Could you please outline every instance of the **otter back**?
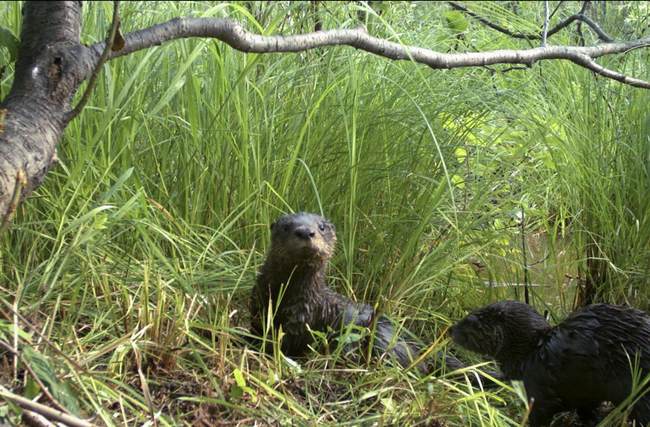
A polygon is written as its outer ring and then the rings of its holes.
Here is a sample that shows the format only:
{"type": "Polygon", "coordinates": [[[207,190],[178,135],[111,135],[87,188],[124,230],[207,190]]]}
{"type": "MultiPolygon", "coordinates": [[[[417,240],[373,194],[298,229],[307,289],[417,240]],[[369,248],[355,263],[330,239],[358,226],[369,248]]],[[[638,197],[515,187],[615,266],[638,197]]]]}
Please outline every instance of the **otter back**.
{"type": "MultiPolygon", "coordinates": [[[[540,315],[529,306],[515,301],[507,301],[486,306],[474,312],[456,324],[451,331],[454,341],[471,350],[480,352],[496,359],[510,378],[523,380],[529,399],[534,399],[530,416],[530,424],[535,426],[548,424],[557,412],[576,409],[583,420],[592,418],[601,402],[610,401],[620,405],[632,392],[632,365],[636,364],[642,378],[650,373],[650,317],[642,311],[627,307],[604,304],[591,305],[570,315],[567,319],[555,327],[548,326],[540,315]]],[[[650,422],[650,395],[645,395],[635,405],[631,414],[633,419],[645,426],[650,422]]]]}

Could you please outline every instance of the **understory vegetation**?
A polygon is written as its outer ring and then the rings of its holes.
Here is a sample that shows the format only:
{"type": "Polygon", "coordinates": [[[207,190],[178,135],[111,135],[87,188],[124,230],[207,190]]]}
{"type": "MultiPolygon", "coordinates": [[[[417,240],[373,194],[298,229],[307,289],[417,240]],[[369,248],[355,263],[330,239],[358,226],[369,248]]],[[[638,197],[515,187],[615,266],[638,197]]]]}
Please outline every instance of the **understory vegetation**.
{"type": "MultiPolygon", "coordinates": [[[[593,284],[598,300],[650,309],[650,92],[601,78],[567,61],[544,61],[526,69],[504,66],[435,70],[406,61],[394,62],[346,47],[323,48],[296,54],[244,54],[214,40],[187,38],[104,64],[89,106],[67,129],[58,151],[59,164],[50,171],[44,184],[21,205],[12,225],[0,234],[0,341],[21,348],[20,358],[0,347],[0,383],[19,386],[26,398],[38,395],[43,385],[71,412],[100,425],[520,425],[526,418],[526,396],[519,383],[484,392],[449,374],[424,376],[374,360],[352,360],[319,350],[300,360],[260,353],[246,344],[249,293],[268,247],[272,220],[289,211],[310,211],[324,215],[336,225],[339,241],[328,277],[337,291],[389,313],[436,350],[451,349],[474,365],[485,361],[453,347],[446,336],[447,328],[473,308],[502,299],[523,299],[527,283],[532,304],[556,323],[575,307],[579,286],[593,284]]],[[[374,9],[357,3],[295,2],[122,2],[122,32],[127,32],[179,16],[231,17],[262,34],[294,34],[311,31],[318,20],[325,29],[357,26],[362,18],[373,35],[442,52],[526,48],[539,45],[495,32],[440,3],[383,3],[374,9]]],[[[616,2],[592,10],[600,25],[619,40],[648,34],[648,2],[616,2]]],[[[522,32],[540,31],[544,6],[533,2],[469,3],[475,12],[522,32]]],[[[88,44],[103,39],[111,20],[112,2],[85,3],[83,39],[88,44]]],[[[648,81],[650,75],[648,49],[598,59],[603,65],[648,81]]],[[[0,4],[0,20],[15,34],[20,34],[20,3],[0,4]]],[[[572,26],[550,37],[549,43],[576,45],[580,37],[572,26]]],[[[20,409],[2,401],[0,419],[17,419],[20,409]]],[[[4,97],[11,86],[13,68],[8,64],[0,88],[4,97]]],[[[581,4],[565,2],[556,21],[578,11],[581,4]]],[[[586,44],[598,41],[583,27],[586,44]]]]}

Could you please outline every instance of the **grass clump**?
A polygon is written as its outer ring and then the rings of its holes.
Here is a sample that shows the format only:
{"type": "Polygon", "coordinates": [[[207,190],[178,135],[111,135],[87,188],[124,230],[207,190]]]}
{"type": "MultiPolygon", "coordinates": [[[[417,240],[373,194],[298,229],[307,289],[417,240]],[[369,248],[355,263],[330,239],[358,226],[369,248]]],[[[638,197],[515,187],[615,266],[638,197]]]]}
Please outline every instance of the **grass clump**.
{"type": "MultiPolygon", "coordinates": [[[[269,241],[269,224],[283,212],[305,210],[324,214],[336,224],[340,240],[329,277],[338,291],[377,306],[441,351],[448,346],[441,333],[468,308],[520,293],[523,275],[519,212],[523,207],[527,218],[524,227],[531,270],[535,302],[560,313],[570,308],[573,290],[564,274],[576,274],[585,262],[585,248],[597,241],[598,257],[613,261],[612,294],[633,298],[647,280],[647,212],[645,193],[647,173],[647,97],[621,85],[614,89],[568,63],[543,64],[539,72],[496,73],[482,68],[437,72],[406,62],[392,62],[341,47],[284,55],[243,54],[213,40],[178,40],[106,64],[88,107],[68,128],[59,149],[60,164],[21,209],[12,228],[0,236],[0,341],[18,345],[25,359],[12,368],[14,356],[1,352],[2,382],[33,398],[42,389],[26,369],[27,365],[67,410],[106,425],[254,424],[265,425],[518,425],[524,416],[524,401],[512,388],[482,392],[450,377],[420,376],[373,361],[362,362],[316,353],[297,361],[262,354],[244,345],[248,321],[247,297],[269,241]],[[536,232],[547,240],[537,254],[530,246],[536,232]],[[613,122],[607,103],[626,113],[613,122]],[[611,162],[617,162],[616,173],[602,173],[611,162]],[[619,91],[615,100],[603,98],[613,90],[619,91]],[[598,152],[589,146],[598,134],[598,152]],[[566,96],[566,87],[581,86],[566,96]]],[[[182,16],[232,17],[261,33],[295,33],[310,30],[318,13],[325,28],[357,26],[357,5],[331,5],[316,10],[288,2],[269,4],[190,2],[173,3],[123,2],[123,32],[182,16]]],[[[389,4],[387,11],[366,16],[376,35],[443,51],[466,48],[443,18],[444,5],[389,4]]],[[[98,2],[84,8],[84,41],[103,39],[112,5],[98,2]]],[[[20,21],[19,4],[4,4],[1,15],[14,31],[20,21]]],[[[497,43],[480,28],[472,28],[482,49],[497,43]]],[[[18,409],[2,403],[0,416],[18,417],[18,409]]],[[[2,81],[2,93],[8,92],[9,77],[2,81]]]]}

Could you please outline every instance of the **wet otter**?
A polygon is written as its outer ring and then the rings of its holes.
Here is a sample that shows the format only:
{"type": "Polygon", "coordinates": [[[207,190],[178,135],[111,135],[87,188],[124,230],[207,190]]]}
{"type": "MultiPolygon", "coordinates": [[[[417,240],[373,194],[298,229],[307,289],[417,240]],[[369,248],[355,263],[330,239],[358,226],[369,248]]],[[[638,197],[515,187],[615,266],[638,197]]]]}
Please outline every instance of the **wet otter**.
{"type": "MultiPolygon", "coordinates": [[[[558,412],[575,409],[584,421],[592,422],[597,408],[602,401],[610,401],[617,405],[627,398],[632,388],[632,371],[630,367],[637,357],[642,378],[650,373],[650,316],[641,311],[628,307],[604,304],[590,305],[572,314],[557,326],[553,327],[530,306],[516,301],[503,301],[486,306],[473,312],[451,328],[450,332],[454,342],[468,349],[494,358],[509,379],[523,380],[529,399],[534,399],[529,419],[532,426],[547,425],[558,412]]],[[[635,404],[630,417],[643,425],[650,425],[650,394],[646,394],[635,404]]]]}
{"type": "MultiPolygon", "coordinates": [[[[283,327],[282,351],[289,356],[302,355],[313,341],[311,330],[325,332],[331,331],[338,332],[347,326],[374,327],[373,348],[375,354],[388,355],[404,367],[409,366],[419,356],[422,346],[413,340],[405,338],[403,334],[398,334],[397,329],[388,317],[382,315],[375,319],[375,311],[371,305],[355,302],[332,290],[327,284],[326,269],[335,247],[336,239],[335,227],[332,223],[318,215],[307,213],[283,215],[271,226],[272,232],[271,245],[264,263],[260,270],[251,296],[250,305],[252,320],[252,332],[259,337],[263,334],[263,319],[267,317],[269,310],[269,300],[274,311],[273,323],[276,328],[283,327]]],[[[448,369],[455,370],[465,367],[460,361],[451,355],[445,355],[444,363],[448,369]]],[[[423,373],[431,370],[427,363],[421,363],[418,367],[423,373]]]]}

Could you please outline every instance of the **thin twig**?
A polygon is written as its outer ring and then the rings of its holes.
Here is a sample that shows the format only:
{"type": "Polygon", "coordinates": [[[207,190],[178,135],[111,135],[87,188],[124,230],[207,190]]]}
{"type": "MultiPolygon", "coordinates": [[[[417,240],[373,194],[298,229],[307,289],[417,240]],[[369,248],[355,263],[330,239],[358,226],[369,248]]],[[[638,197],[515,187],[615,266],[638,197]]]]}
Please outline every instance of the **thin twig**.
{"type": "MultiPolygon", "coordinates": [[[[451,1],[447,3],[454,9],[461,11],[480,22],[486,26],[516,39],[539,40],[542,38],[542,34],[522,33],[512,31],[502,26],[492,22],[473,12],[464,6],[455,2],[451,1]]],[[[595,22],[588,17],[584,13],[580,12],[566,18],[548,31],[547,37],[551,36],[563,29],[575,21],[581,21],[587,24],[596,34],[601,41],[611,43],[615,40],[610,36],[595,22]]]]}
{"type": "Polygon", "coordinates": [[[551,13],[549,17],[549,20],[553,18],[556,13],[559,9],[560,9],[561,5],[565,2],[562,0],[558,2],[558,3],[554,9],[551,13]]]}
{"type": "Polygon", "coordinates": [[[100,71],[104,64],[109,58],[118,29],[120,20],[119,17],[119,0],[115,0],[114,3],[113,14],[111,27],[107,38],[104,50],[87,84],[86,89],[79,102],[74,109],[66,114],[66,121],[69,122],[79,115],[87,103],[93,90],[100,71]]]}
{"type": "Polygon", "coordinates": [[[26,423],[29,427],[57,427],[57,425],[49,420],[43,416],[35,412],[27,410],[23,410],[22,417],[22,421],[26,423]]]}
{"type": "Polygon", "coordinates": [[[516,33],[498,24],[494,23],[471,11],[464,6],[458,3],[451,1],[446,3],[448,3],[453,9],[461,11],[488,27],[507,35],[513,38],[521,39],[534,40],[538,40],[540,35],[534,34],[516,33]]]}
{"type": "Polygon", "coordinates": [[[526,70],[530,67],[524,66],[509,66],[511,67],[507,67],[501,70],[498,70],[502,73],[506,73],[512,71],[522,70],[526,70]]]}
{"type": "Polygon", "coordinates": [[[27,180],[26,175],[23,169],[19,169],[16,174],[14,190],[10,204],[5,214],[0,227],[0,234],[4,232],[8,227],[12,220],[14,216],[21,198],[23,190],[27,185],[27,180]]]}
{"type": "Polygon", "coordinates": [[[69,362],[78,372],[87,373],[87,369],[83,368],[75,361],[58,348],[54,344],[23,316],[19,312],[14,310],[13,306],[6,301],[0,297],[0,301],[10,310],[10,312],[14,315],[49,346],[52,350],[69,362]]]}
{"type": "Polygon", "coordinates": [[[51,394],[49,390],[46,386],[36,374],[28,363],[25,359],[23,354],[20,354],[20,359],[26,369],[39,386],[43,393],[55,408],[61,412],[70,415],[72,414],[51,394]]]}
{"type": "Polygon", "coordinates": [[[576,31],[578,34],[578,42],[579,46],[585,46],[585,40],[584,36],[582,32],[582,22],[578,22],[576,26],[576,31]]]}
{"type": "Polygon", "coordinates": [[[141,387],[147,406],[149,410],[150,419],[153,423],[154,427],[158,426],[156,415],[157,410],[154,406],[153,401],[148,385],[147,380],[143,372],[142,367],[141,358],[142,360],[141,354],[138,348],[132,340],[131,344],[134,352],[134,358],[136,362],[136,365],[141,387]]]}
{"type": "Polygon", "coordinates": [[[529,292],[530,284],[528,266],[526,252],[526,246],[525,223],[525,209],[523,205],[521,208],[520,230],[522,249],[522,256],[524,276],[524,298],[526,304],[530,304],[530,299],[529,292]]]}
{"type": "Polygon", "coordinates": [[[547,43],[547,36],[549,20],[550,19],[549,14],[549,5],[548,0],[544,0],[544,8],[545,16],[542,33],[541,47],[545,47],[547,43]]]}
{"type": "Polygon", "coordinates": [[[45,405],[32,401],[14,393],[13,393],[0,384],[0,398],[2,398],[10,401],[25,409],[27,409],[37,413],[51,420],[55,420],[63,423],[69,426],[76,427],[94,427],[92,423],[86,421],[51,408],[45,405]]]}
{"type": "MultiPolygon", "coordinates": [[[[582,32],[582,27],[583,21],[579,21],[576,26],[576,31],[578,34],[578,44],[581,46],[585,46],[585,40],[584,36],[582,32]]],[[[590,2],[587,0],[585,0],[579,12],[580,15],[584,15],[586,12],[589,6],[590,2]]]]}
{"type": "Polygon", "coordinates": [[[0,347],[18,357],[23,364],[25,368],[39,386],[41,390],[56,409],[64,413],[71,414],[64,406],[59,403],[49,391],[49,390],[33,370],[30,365],[26,360],[23,354],[13,348],[8,344],[1,340],[0,341],[0,347]]]}

